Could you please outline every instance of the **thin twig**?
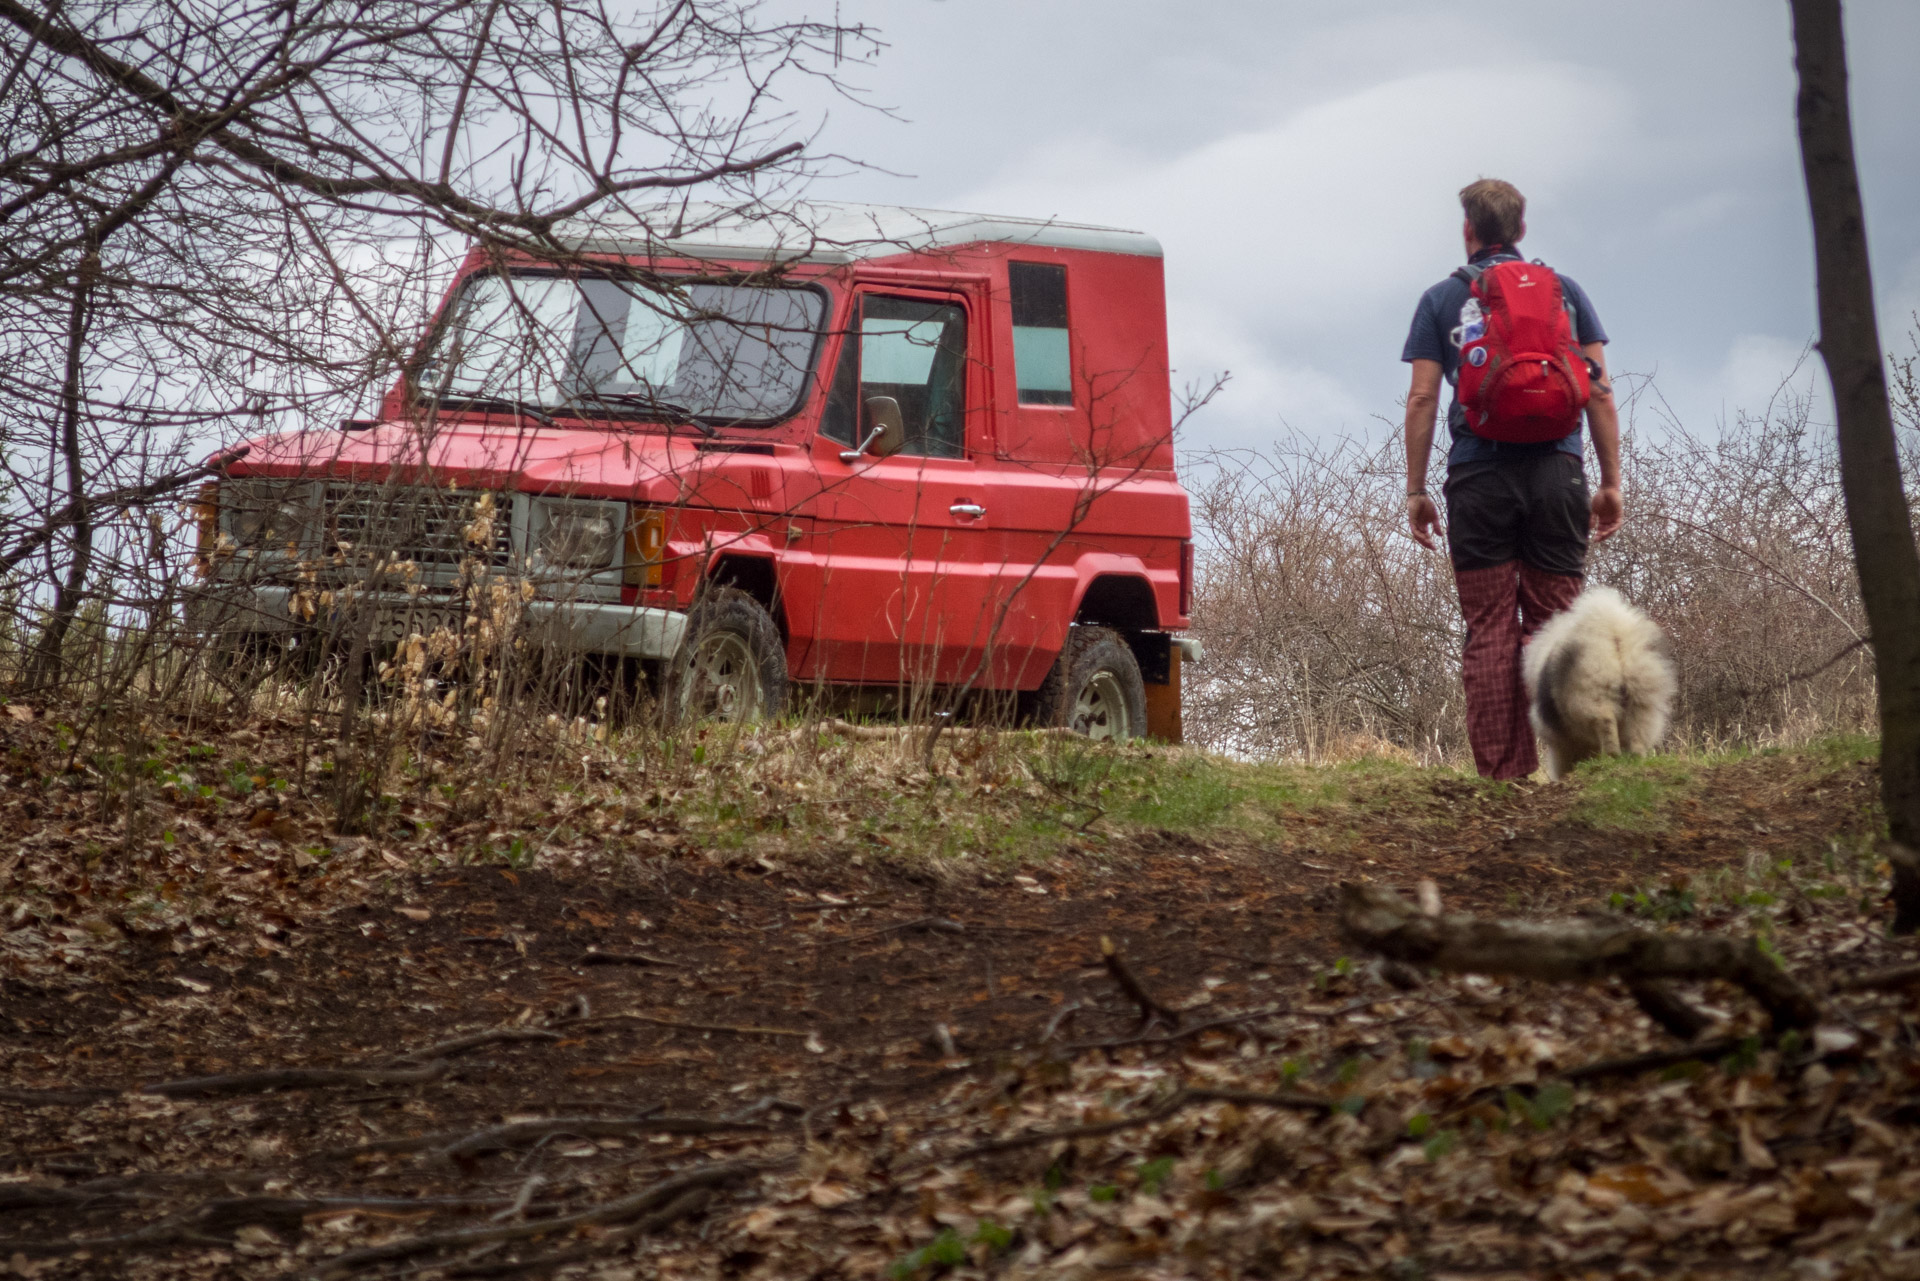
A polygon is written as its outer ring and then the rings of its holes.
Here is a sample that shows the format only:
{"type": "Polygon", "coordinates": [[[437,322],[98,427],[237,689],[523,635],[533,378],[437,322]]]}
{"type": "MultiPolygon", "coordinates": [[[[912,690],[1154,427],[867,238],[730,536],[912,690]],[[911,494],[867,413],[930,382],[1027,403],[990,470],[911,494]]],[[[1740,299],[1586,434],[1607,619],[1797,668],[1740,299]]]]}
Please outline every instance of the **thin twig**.
{"type": "Polygon", "coordinates": [[[1085,1007],[1079,1002],[1068,1002],[1056,1011],[1045,1026],[1040,1039],[1042,1044],[1052,1041],[1057,1036],[1063,1025],[1085,1007]]]}
{"type": "MultiPolygon", "coordinates": [[[[1074,1051],[1114,1049],[1140,1045],[1177,1043],[1210,1030],[1232,1026],[1287,1013],[1290,1007],[1274,1005],[1193,1025],[1161,1035],[1137,1035],[1105,1041],[1072,1043],[1067,1048],[1074,1051]]],[[[1366,1004],[1379,1003],[1371,1000],[1366,1004]]]]}
{"type": "Polygon", "coordinates": [[[526,1145],[559,1135],[573,1135],[583,1137],[628,1137],[651,1133],[699,1134],[770,1129],[762,1120],[665,1115],[656,1114],[624,1118],[566,1117],[507,1123],[485,1129],[461,1138],[441,1149],[439,1155],[450,1158],[468,1157],[488,1151],[526,1145]]]}
{"type": "Polygon", "coordinates": [[[683,963],[659,958],[645,953],[605,951],[589,948],[575,963],[583,966],[602,965],[631,965],[685,968],[683,963]]]}
{"type": "Polygon", "coordinates": [[[636,1013],[613,1014],[565,1019],[558,1026],[573,1027],[593,1027],[610,1026],[622,1023],[639,1023],[676,1029],[738,1035],[758,1035],[799,1038],[805,1038],[815,1034],[810,1031],[766,1027],[751,1025],[726,1025],[674,1020],[636,1013]]]}

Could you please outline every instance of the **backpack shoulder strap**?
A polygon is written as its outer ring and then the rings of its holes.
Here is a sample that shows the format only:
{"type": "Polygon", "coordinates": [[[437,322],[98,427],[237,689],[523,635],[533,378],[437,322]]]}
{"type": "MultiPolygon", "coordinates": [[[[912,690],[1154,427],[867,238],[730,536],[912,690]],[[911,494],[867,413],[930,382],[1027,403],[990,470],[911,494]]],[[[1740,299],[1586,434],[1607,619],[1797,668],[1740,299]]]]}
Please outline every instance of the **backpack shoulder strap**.
{"type": "Polygon", "coordinates": [[[1449,274],[1451,278],[1458,279],[1467,284],[1470,289],[1494,266],[1508,262],[1525,261],[1516,254],[1506,253],[1487,258],[1479,262],[1465,264],[1449,274]]]}

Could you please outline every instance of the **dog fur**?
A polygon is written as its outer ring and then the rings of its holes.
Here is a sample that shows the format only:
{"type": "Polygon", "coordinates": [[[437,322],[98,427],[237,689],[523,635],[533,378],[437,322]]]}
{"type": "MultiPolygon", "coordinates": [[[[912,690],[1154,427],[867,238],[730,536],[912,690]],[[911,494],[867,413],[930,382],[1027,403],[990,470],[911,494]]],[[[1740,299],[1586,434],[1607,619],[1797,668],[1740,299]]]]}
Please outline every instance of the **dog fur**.
{"type": "Polygon", "coordinates": [[[1668,727],[1677,683],[1663,633],[1650,618],[1609,587],[1590,587],[1569,608],[1548,620],[1527,644],[1521,665],[1529,700],[1529,715],[1548,776],[1557,781],[1581,761],[1603,754],[1647,754],[1661,741],[1668,727]]]}

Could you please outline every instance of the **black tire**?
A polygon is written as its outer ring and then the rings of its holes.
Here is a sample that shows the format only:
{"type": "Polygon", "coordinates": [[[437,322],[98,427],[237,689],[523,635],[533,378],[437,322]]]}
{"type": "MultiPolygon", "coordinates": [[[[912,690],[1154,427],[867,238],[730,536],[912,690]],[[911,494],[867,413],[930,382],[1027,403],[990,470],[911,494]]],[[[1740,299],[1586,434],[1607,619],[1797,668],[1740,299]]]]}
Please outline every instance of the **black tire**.
{"type": "Polygon", "coordinates": [[[1143,737],[1146,732],[1146,699],[1143,676],[1131,648],[1117,632],[1104,627],[1072,626],[1064,648],[1036,694],[1033,721],[1040,726],[1069,728],[1095,739],[1143,737]]]}
{"type": "Polygon", "coordinates": [[[763,606],[743,591],[722,587],[705,595],[689,612],[687,628],[681,646],[666,666],[663,703],[667,720],[673,724],[689,724],[707,719],[744,724],[779,717],[785,710],[790,686],[784,646],[776,623],[763,606]]]}

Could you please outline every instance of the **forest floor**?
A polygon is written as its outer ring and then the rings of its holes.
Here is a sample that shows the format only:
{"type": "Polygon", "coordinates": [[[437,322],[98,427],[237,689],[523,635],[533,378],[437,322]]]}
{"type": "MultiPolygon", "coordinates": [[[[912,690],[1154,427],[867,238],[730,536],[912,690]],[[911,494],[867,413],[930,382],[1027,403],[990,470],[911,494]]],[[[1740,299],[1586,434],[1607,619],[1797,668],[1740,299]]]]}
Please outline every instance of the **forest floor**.
{"type": "Polygon", "coordinates": [[[1916,958],[1912,943],[1887,939],[1872,744],[1847,740],[1790,752],[1606,762],[1560,784],[1508,786],[1374,758],[1325,767],[1244,765],[1171,748],[1106,749],[1035,735],[955,735],[928,771],[909,742],[801,725],[645,753],[590,739],[517,782],[432,779],[386,800],[358,835],[338,836],[287,725],[173,726],[109,755],[76,752],[58,715],[21,709],[0,729],[0,1271],[43,1277],[546,1276],[600,1277],[1920,1275],[1920,1012],[1898,981],[1840,996],[1837,982],[1916,958]],[[1352,880],[1404,891],[1431,880],[1448,912],[1535,919],[1576,914],[1650,929],[1752,934],[1825,1004],[1820,1027],[1775,1039],[1738,988],[1687,985],[1714,1025],[1689,1052],[1615,987],[1388,971],[1341,940],[1338,885],[1352,880]]]}

